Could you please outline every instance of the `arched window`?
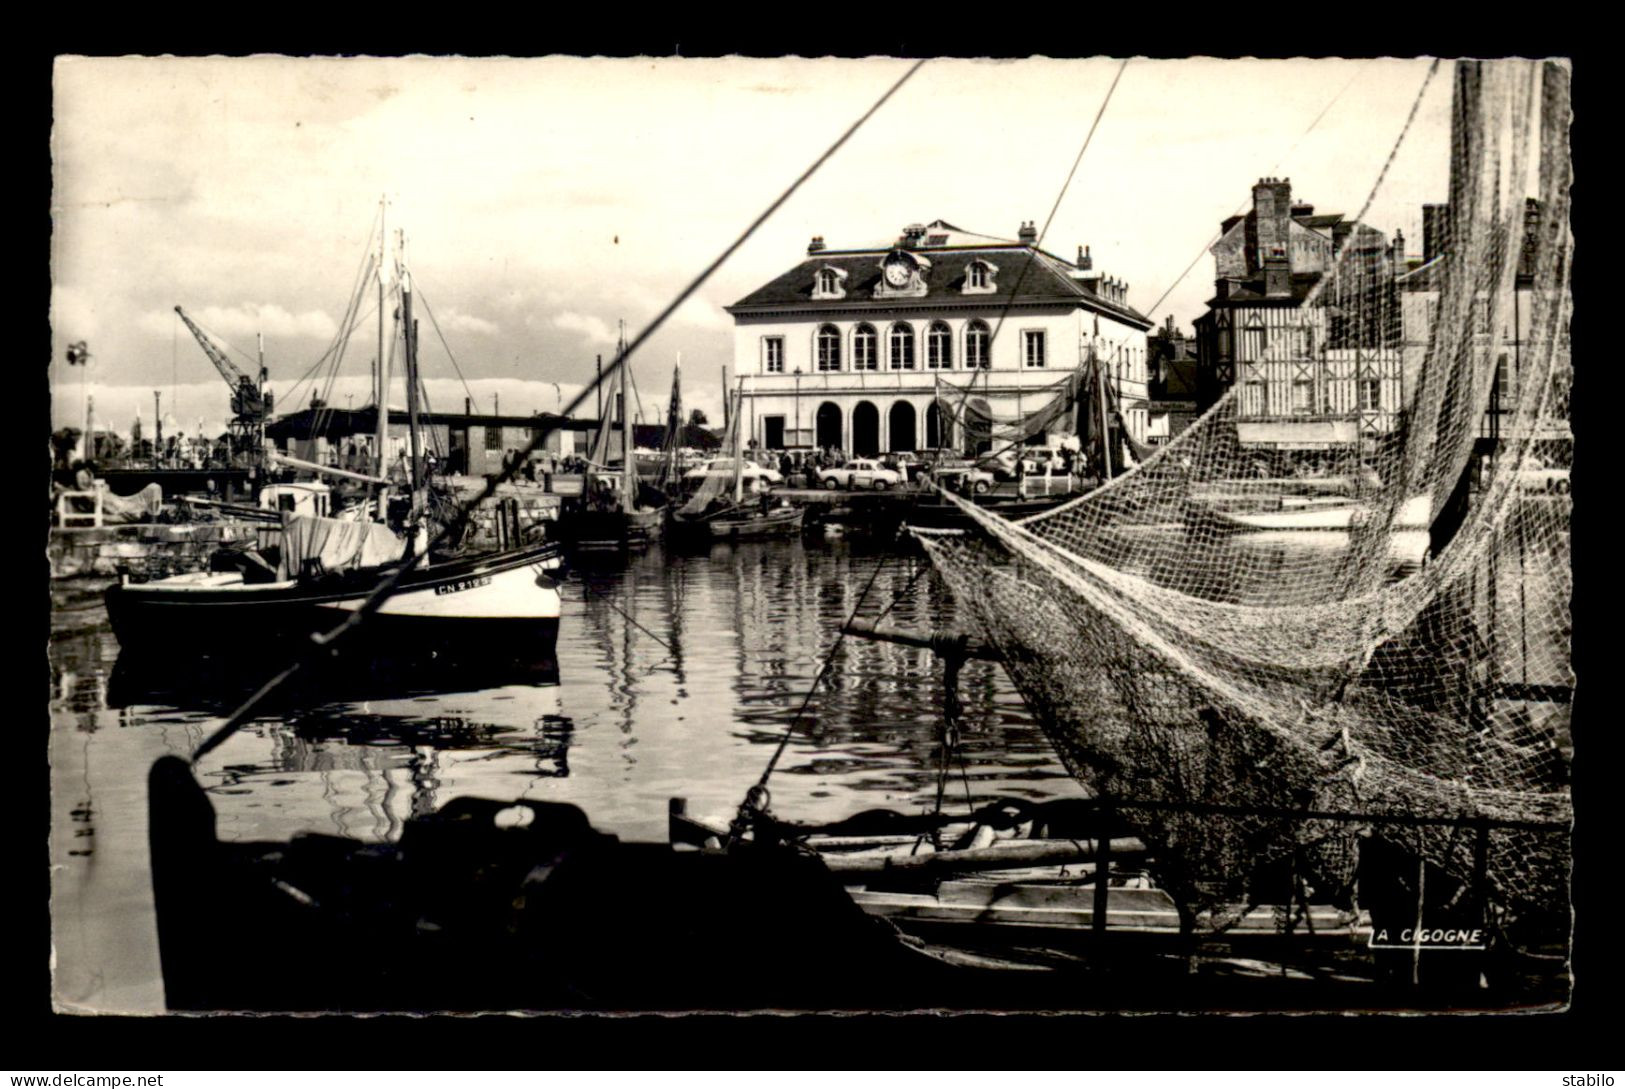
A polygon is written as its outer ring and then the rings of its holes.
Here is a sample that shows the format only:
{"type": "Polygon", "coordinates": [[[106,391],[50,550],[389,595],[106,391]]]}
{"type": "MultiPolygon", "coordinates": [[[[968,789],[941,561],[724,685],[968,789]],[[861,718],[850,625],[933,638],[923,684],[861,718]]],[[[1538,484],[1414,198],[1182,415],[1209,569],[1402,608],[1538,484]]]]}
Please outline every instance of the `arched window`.
{"type": "Polygon", "coordinates": [[[853,369],[857,371],[872,371],[877,369],[877,334],[873,327],[866,323],[856,326],[853,337],[853,369]]]}
{"type": "Polygon", "coordinates": [[[818,285],[820,294],[827,295],[832,295],[836,293],[839,286],[836,274],[833,269],[826,268],[819,270],[818,277],[819,281],[818,285]]]}
{"type": "Polygon", "coordinates": [[[841,337],[836,327],[832,325],[823,325],[818,331],[816,350],[816,369],[821,372],[832,372],[841,370],[841,337]]]}
{"type": "Polygon", "coordinates": [[[965,336],[965,366],[971,369],[986,369],[990,368],[989,345],[989,329],[985,322],[978,319],[970,322],[967,326],[965,336]]]}
{"type": "Polygon", "coordinates": [[[894,370],[915,369],[914,351],[914,339],[912,327],[906,323],[898,323],[892,326],[889,336],[889,367],[894,370]]]}
{"type": "Polygon", "coordinates": [[[926,363],[927,369],[950,369],[952,365],[951,348],[951,331],[945,323],[939,321],[932,323],[928,331],[926,363]]]}

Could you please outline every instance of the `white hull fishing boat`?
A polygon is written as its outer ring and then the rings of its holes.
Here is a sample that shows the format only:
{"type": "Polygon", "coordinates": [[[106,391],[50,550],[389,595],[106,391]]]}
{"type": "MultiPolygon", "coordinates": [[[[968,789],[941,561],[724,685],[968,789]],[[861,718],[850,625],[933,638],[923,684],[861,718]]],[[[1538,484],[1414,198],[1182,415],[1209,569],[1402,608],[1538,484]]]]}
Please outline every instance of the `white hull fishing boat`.
{"type": "MultiPolygon", "coordinates": [[[[1370,506],[1351,499],[1334,497],[1303,497],[1287,496],[1281,498],[1279,509],[1260,511],[1210,511],[1213,524],[1238,532],[1269,531],[1348,531],[1360,520],[1372,517],[1376,513],[1370,506]]],[[[1398,530],[1426,530],[1430,520],[1430,496],[1417,496],[1406,502],[1400,509],[1392,527],[1398,530]]]]}
{"type": "MultiPolygon", "coordinates": [[[[127,583],[111,588],[107,597],[109,619],[122,646],[202,649],[289,642],[331,630],[366,601],[395,565],[252,584],[239,572],[199,572],[146,583],[127,583]]],[[[557,634],[560,600],[555,575],[561,563],[557,544],[413,567],[365,627],[369,641],[406,647],[467,648],[474,644],[500,645],[514,639],[532,646],[543,641],[550,649],[557,634]]]]}
{"type": "MultiPolygon", "coordinates": [[[[390,507],[383,452],[388,413],[380,410],[375,476],[359,478],[378,489],[361,511],[339,519],[320,513],[287,513],[264,552],[223,554],[237,570],[194,573],[143,583],[125,581],[107,591],[108,616],[122,647],[129,650],[188,649],[227,653],[239,648],[290,647],[331,630],[366,603],[387,581],[400,576],[395,588],[364,627],[365,645],[376,650],[418,650],[471,655],[508,647],[519,657],[551,658],[562,606],[555,576],[563,561],[555,542],[511,540],[507,547],[469,554],[442,554],[428,549],[432,521],[421,439],[416,325],[412,316],[412,282],[401,256],[388,287],[398,291],[410,427],[409,506],[403,522],[392,527],[382,519],[390,507]]],[[[301,467],[356,478],[355,474],[284,459],[301,467]]],[[[379,403],[388,387],[387,370],[379,369],[379,403]]],[[[380,221],[379,270],[385,268],[384,239],[380,221]]],[[[385,307],[379,306],[381,347],[385,307]]],[[[380,300],[387,285],[380,272],[380,300]]]]}

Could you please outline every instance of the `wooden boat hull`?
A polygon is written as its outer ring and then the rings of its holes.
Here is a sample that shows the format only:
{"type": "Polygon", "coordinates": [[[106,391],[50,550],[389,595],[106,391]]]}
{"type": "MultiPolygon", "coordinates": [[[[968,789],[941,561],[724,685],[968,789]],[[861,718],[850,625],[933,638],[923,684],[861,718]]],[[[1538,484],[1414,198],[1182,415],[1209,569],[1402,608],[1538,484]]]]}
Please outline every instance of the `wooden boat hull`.
{"type": "Polygon", "coordinates": [[[571,513],[562,523],[567,540],[577,549],[610,550],[645,547],[661,539],[665,518],[664,508],[644,508],[632,511],[604,511],[582,510],[571,513]]]}
{"type": "MultiPolygon", "coordinates": [[[[293,645],[334,627],[360,606],[385,576],[377,570],[339,574],[315,580],[246,584],[226,576],[181,577],[150,583],[129,583],[109,588],[106,597],[109,619],[122,648],[150,651],[162,648],[220,651],[293,645]]],[[[557,545],[547,545],[473,557],[413,570],[355,636],[367,645],[478,652],[507,647],[529,647],[531,652],[551,654],[557,634],[561,603],[555,577],[561,560],[557,545]]]]}
{"type": "MultiPolygon", "coordinates": [[[[909,525],[934,529],[970,529],[974,520],[954,505],[942,501],[929,502],[921,501],[908,510],[906,520],[909,525]]],[[[973,500],[982,508],[1013,521],[1047,512],[1078,497],[1075,493],[1036,498],[1018,499],[973,500]]]]}
{"type": "Polygon", "coordinates": [[[779,538],[799,536],[803,528],[804,511],[799,508],[779,508],[765,513],[757,512],[719,515],[706,521],[706,529],[711,540],[741,540],[779,538]]]}
{"type": "Polygon", "coordinates": [[[397,844],[369,844],[316,833],[284,842],[221,842],[212,805],[185,762],[168,756],[154,765],[148,783],[153,891],[167,1006],[173,1010],[350,1011],[834,1008],[853,1005],[852,982],[875,976],[863,993],[883,995],[891,982],[905,978],[924,996],[919,975],[940,969],[898,943],[890,928],[860,911],[820,863],[790,850],[679,853],[662,843],[627,843],[595,831],[573,805],[454,799],[438,812],[410,820],[397,844]],[[496,814],[515,809],[528,810],[528,821],[503,827],[496,814]],[[387,955],[356,958],[363,949],[387,949],[387,955]]]}
{"type": "MultiPolygon", "coordinates": [[[[908,876],[876,873],[856,888],[817,856],[783,843],[685,851],[666,843],[631,843],[597,832],[574,805],[458,798],[408,822],[397,843],[372,844],[316,833],[276,842],[221,841],[211,800],[183,759],[165,756],[149,773],[149,834],[154,903],[167,1006],[172,1010],[379,1012],[722,1009],[1326,1009],[1428,1004],[1413,988],[1386,995],[1373,981],[1342,974],[1193,972],[1189,944],[1170,934],[1132,960],[1126,947],[1105,957],[1076,892],[1030,880],[949,879],[933,892],[908,876]],[[947,946],[900,935],[897,926],[949,932],[947,946]],[[978,927],[976,915],[1008,915],[1014,926],[978,927]],[[1028,946],[1056,948],[1052,958],[1034,959],[1028,946]],[[388,956],[356,958],[356,949],[388,949],[388,956]]],[[[1122,923],[1144,913],[1146,895],[1113,886],[1108,913],[1122,923]]],[[[1431,997],[1457,1005],[1463,995],[1451,990],[1431,997]]],[[[1476,978],[1469,998],[1484,1003],[1476,978]]]]}

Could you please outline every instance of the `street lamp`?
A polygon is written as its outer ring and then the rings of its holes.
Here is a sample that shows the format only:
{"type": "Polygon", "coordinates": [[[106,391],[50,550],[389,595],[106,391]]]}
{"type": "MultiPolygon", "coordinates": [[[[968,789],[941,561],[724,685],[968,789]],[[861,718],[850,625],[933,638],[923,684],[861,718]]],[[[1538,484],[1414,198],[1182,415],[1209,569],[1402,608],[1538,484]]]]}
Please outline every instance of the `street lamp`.
{"type": "Polygon", "coordinates": [[[87,384],[89,362],[92,357],[86,341],[70,343],[66,350],[66,360],[69,366],[81,366],[85,368],[81,373],[81,390],[83,429],[81,438],[82,448],[82,460],[89,463],[95,454],[91,433],[91,412],[87,384]]]}

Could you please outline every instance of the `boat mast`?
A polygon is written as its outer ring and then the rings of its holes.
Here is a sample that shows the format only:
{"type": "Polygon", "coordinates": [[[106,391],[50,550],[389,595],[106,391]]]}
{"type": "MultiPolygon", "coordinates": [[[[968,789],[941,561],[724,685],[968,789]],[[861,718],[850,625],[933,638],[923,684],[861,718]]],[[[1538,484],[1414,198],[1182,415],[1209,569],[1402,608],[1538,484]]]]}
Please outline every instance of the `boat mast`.
{"type": "Polygon", "coordinates": [[[658,484],[663,488],[668,488],[677,477],[677,459],[683,427],[681,404],[680,380],[681,355],[679,351],[674,369],[673,385],[668,413],[661,472],[658,484]]]}
{"type": "MultiPolygon", "coordinates": [[[[377,273],[378,303],[378,347],[374,370],[375,398],[375,475],[380,478],[387,478],[388,411],[387,406],[389,378],[385,338],[386,307],[385,300],[388,280],[386,215],[387,211],[387,197],[381,197],[380,204],[378,269],[377,273]]],[[[378,503],[376,517],[381,523],[387,519],[387,489],[380,487],[376,493],[378,503]]]]}
{"type": "Polygon", "coordinates": [[[629,410],[628,376],[629,362],[625,357],[624,319],[620,324],[620,338],[618,346],[618,356],[621,360],[620,379],[620,413],[623,435],[623,509],[629,513],[636,508],[635,498],[636,474],[632,428],[629,410]]]}
{"type": "Polygon", "coordinates": [[[739,380],[739,388],[735,395],[733,414],[733,426],[730,432],[731,442],[730,453],[734,468],[734,499],[736,506],[743,503],[742,472],[743,457],[738,440],[738,423],[742,406],[742,385],[743,381],[742,376],[739,380]]]}
{"type": "Polygon", "coordinates": [[[402,303],[402,318],[406,349],[405,355],[410,451],[410,482],[412,493],[412,512],[415,517],[420,509],[419,489],[422,485],[420,459],[419,409],[417,359],[417,331],[412,312],[412,286],[406,262],[406,248],[403,233],[398,239],[402,303]]]}
{"type": "Polygon", "coordinates": [[[1100,404],[1101,444],[1105,480],[1110,480],[1113,474],[1108,410],[1106,400],[1106,385],[1104,372],[1100,364],[1098,354],[1091,343],[1091,358],[1095,374],[1100,404]]]}

